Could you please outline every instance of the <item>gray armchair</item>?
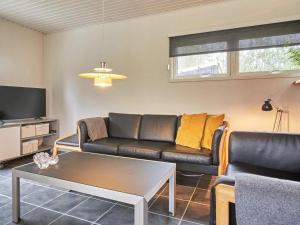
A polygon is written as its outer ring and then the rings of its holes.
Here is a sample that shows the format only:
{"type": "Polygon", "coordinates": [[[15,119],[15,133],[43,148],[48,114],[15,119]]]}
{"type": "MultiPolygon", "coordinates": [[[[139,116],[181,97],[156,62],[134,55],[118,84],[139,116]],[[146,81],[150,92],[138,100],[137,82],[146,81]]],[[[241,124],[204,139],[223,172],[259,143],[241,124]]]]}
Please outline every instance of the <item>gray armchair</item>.
{"type": "Polygon", "coordinates": [[[222,208],[222,204],[226,208],[226,200],[228,205],[231,202],[235,202],[236,212],[236,225],[285,225],[289,224],[298,225],[300,224],[300,182],[274,178],[249,174],[238,174],[235,179],[235,187],[226,185],[221,186],[216,189],[217,205],[217,225],[223,225],[228,224],[228,208],[226,209],[222,208]]]}

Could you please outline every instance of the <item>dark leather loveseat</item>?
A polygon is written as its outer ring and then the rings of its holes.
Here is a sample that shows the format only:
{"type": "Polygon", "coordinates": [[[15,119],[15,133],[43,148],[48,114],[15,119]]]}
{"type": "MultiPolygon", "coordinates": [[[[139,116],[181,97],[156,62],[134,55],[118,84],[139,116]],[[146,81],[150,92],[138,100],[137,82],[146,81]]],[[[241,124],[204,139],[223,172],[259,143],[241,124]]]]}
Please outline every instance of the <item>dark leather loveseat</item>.
{"type": "MultiPolygon", "coordinates": [[[[228,153],[229,159],[225,175],[218,178],[212,188],[211,197],[211,216],[210,225],[215,225],[215,187],[220,184],[235,185],[235,176],[242,173],[253,174],[276,178],[296,181],[300,181],[300,134],[267,133],[255,132],[232,132],[229,139],[228,153]]],[[[235,209],[234,204],[231,204],[230,209],[230,225],[236,225],[235,216],[235,209]]]]}
{"type": "Polygon", "coordinates": [[[226,122],[216,130],[213,137],[212,150],[203,149],[199,150],[177,145],[175,143],[177,129],[180,125],[180,116],[172,115],[144,115],[132,114],[110,113],[105,120],[108,131],[108,138],[100,139],[95,141],[91,141],[88,136],[87,128],[84,119],[78,122],[80,137],[80,146],[83,151],[105,154],[116,155],[138,158],[176,162],[178,170],[192,172],[197,172],[217,175],[219,163],[219,149],[222,136],[226,127],[226,122]]]}

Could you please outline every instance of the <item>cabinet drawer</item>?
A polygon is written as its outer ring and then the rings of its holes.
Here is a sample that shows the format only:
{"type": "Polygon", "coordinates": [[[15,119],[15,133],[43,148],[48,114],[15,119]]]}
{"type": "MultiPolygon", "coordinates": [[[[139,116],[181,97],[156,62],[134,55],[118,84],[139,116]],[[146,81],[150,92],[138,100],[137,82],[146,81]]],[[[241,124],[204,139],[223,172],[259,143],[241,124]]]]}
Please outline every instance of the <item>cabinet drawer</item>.
{"type": "Polygon", "coordinates": [[[35,125],[25,125],[27,126],[22,126],[21,129],[21,137],[24,138],[31,137],[36,135],[36,131],[35,133],[36,128],[35,125]]]}

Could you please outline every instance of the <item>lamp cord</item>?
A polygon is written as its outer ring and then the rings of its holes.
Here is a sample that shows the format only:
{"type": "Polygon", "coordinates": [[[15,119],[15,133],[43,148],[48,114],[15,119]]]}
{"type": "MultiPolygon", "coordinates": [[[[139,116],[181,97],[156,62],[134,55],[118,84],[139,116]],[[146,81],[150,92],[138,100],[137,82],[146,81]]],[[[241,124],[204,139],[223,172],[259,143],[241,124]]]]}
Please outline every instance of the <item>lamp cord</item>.
{"type": "Polygon", "coordinates": [[[105,0],[102,0],[102,13],[101,26],[102,24],[101,28],[102,26],[101,33],[102,44],[101,53],[102,57],[101,57],[103,62],[105,62],[104,58],[105,52],[104,48],[105,44],[104,26],[105,26],[104,22],[105,14],[105,0]]]}

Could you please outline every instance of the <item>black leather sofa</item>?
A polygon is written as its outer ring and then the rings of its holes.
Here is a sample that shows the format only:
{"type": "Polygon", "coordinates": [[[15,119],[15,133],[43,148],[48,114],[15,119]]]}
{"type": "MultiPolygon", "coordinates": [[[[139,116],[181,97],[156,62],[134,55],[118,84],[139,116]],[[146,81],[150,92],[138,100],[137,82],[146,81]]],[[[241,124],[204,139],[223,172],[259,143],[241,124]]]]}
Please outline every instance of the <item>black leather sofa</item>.
{"type": "MultiPolygon", "coordinates": [[[[215,187],[220,184],[235,185],[235,178],[236,174],[244,173],[253,174],[276,178],[296,181],[300,181],[300,134],[267,133],[255,132],[232,132],[230,136],[228,150],[229,160],[226,172],[224,176],[220,176],[215,182],[212,188],[211,197],[211,214],[210,225],[215,225],[215,187]]],[[[235,216],[235,209],[234,204],[231,204],[230,209],[230,225],[236,225],[235,216]]]]}
{"type": "Polygon", "coordinates": [[[79,140],[82,151],[138,158],[175,162],[177,165],[177,169],[182,171],[202,173],[217,175],[219,163],[219,149],[222,136],[227,125],[226,122],[216,130],[213,137],[212,150],[202,149],[193,149],[175,144],[176,133],[180,123],[180,116],[172,115],[144,115],[132,114],[110,113],[105,120],[108,131],[108,138],[100,139],[95,141],[91,141],[88,136],[87,128],[83,119],[78,122],[80,141],[79,140]]]}

